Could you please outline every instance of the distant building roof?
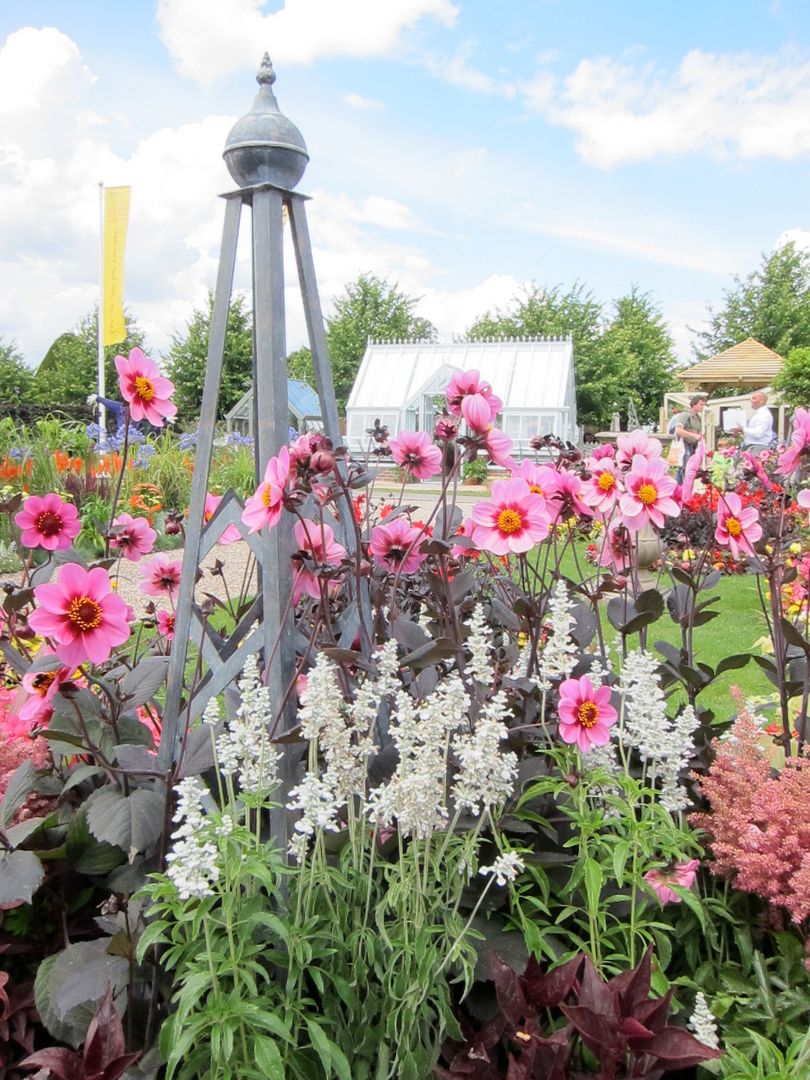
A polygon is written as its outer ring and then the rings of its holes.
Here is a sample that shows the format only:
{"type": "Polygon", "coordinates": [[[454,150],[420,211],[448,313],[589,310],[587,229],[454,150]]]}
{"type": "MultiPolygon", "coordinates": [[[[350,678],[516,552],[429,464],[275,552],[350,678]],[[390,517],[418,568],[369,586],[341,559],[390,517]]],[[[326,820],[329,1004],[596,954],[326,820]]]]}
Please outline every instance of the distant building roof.
{"type": "Polygon", "coordinates": [[[558,408],[569,406],[573,349],[571,338],[549,339],[518,338],[514,339],[455,342],[444,344],[429,341],[369,342],[347,404],[347,409],[404,409],[431,385],[438,372],[446,368],[448,378],[452,370],[477,369],[503,403],[504,409],[537,407],[558,408]]]}
{"type": "Polygon", "coordinates": [[[288,378],[288,402],[290,410],[297,418],[312,417],[321,417],[320,403],[316,392],[310,385],[303,381],[288,378]]]}
{"type": "Polygon", "coordinates": [[[739,385],[761,387],[771,383],[783,363],[783,358],[777,353],[751,337],[721,352],[677,373],[676,377],[684,382],[684,391],[710,389],[714,386],[739,385]]]}

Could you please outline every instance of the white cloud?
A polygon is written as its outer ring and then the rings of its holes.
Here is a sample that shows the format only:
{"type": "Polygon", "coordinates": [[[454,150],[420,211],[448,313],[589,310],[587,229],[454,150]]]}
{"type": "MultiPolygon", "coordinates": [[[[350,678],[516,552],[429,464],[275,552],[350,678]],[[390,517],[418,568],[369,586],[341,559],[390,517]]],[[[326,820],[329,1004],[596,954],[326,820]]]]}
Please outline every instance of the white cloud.
{"type": "Polygon", "coordinates": [[[810,251],[810,230],[794,227],[783,231],[779,236],[773,246],[773,250],[778,250],[791,241],[797,249],[804,251],[810,251]]]}
{"type": "Polygon", "coordinates": [[[559,88],[551,84],[545,72],[522,88],[527,106],[543,113],[551,123],[570,129],[577,134],[577,150],[587,163],[603,168],[664,157],[701,154],[720,159],[771,157],[790,160],[810,153],[810,55],[790,48],[771,54],[688,52],[674,71],[666,71],[631,56],[619,61],[608,57],[582,60],[559,88]]]}
{"type": "Polygon", "coordinates": [[[473,46],[469,41],[459,45],[452,55],[439,55],[432,53],[425,53],[418,57],[418,62],[427,69],[434,78],[473,92],[510,98],[514,97],[516,92],[515,86],[509,81],[496,79],[475,67],[470,62],[473,52],[473,46]]]}
{"type": "Polygon", "coordinates": [[[486,313],[505,308],[520,294],[525,284],[510,275],[492,275],[478,284],[470,287],[453,290],[428,288],[424,289],[416,313],[432,322],[441,336],[448,337],[465,333],[475,321],[486,313]]]}
{"type": "Polygon", "coordinates": [[[383,110],[385,107],[381,101],[360,95],[360,94],[352,92],[343,96],[343,102],[353,108],[366,111],[374,111],[383,110]]]}
{"type": "Polygon", "coordinates": [[[201,82],[209,82],[247,64],[257,64],[260,52],[267,48],[275,62],[306,64],[325,56],[366,57],[384,55],[397,46],[403,32],[412,28],[424,18],[433,18],[448,27],[455,23],[459,8],[448,0],[287,0],[279,11],[264,15],[265,0],[158,0],[157,15],[161,38],[182,74],[201,82]]]}

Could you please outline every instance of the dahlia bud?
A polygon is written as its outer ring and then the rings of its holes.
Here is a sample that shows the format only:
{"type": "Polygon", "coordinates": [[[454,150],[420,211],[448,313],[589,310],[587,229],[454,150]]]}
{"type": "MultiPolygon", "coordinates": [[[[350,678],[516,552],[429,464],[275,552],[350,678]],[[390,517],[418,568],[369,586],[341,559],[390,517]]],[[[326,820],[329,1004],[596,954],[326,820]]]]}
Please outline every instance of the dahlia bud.
{"type": "Polygon", "coordinates": [[[336,463],[334,455],[330,451],[324,450],[318,450],[312,456],[310,462],[310,468],[315,472],[324,474],[333,471],[336,463]]]}
{"type": "Polygon", "coordinates": [[[437,441],[449,441],[453,440],[457,437],[459,424],[457,419],[447,414],[443,414],[437,418],[434,428],[434,439],[437,441]]]}

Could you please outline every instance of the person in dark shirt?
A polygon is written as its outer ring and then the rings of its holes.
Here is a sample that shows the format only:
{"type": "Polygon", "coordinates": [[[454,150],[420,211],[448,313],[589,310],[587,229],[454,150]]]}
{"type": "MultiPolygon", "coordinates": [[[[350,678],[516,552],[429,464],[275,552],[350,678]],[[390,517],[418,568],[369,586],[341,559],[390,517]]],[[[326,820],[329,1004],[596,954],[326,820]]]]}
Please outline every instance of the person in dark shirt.
{"type": "Polygon", "coordinates": [[[703,436],[701,415],[706,405],[707,393],[698,393],[691,396],[689,410],[681,414],[675,427],[674,434],[682,440],[684,445],[684,454],[676,475],[676,483],[682,483],[686,463],[694,452],[703,436]]]}

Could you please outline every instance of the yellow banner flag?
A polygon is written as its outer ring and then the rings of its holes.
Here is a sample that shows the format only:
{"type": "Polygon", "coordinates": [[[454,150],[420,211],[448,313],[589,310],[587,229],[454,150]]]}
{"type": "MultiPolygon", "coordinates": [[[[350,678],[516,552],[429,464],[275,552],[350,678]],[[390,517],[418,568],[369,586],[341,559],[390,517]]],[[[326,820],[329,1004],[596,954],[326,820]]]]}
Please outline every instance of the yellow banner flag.
{"type": "Polygon", "coordinates": [[[126,340],[126,330],[123,305],[124,259],[130,200],[130,186],[105,188],[104,194],[103,274],[102,279],[103,298],[102,315],[103,334],[101,343],[105,346],[126,340]]]}

